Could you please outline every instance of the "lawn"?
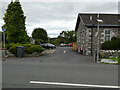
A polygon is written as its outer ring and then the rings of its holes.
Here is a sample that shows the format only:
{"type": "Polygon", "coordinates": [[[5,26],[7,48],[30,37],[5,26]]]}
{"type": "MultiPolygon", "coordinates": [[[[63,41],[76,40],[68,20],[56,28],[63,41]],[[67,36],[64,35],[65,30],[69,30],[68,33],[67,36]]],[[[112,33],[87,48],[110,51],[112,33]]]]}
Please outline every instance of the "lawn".
{"type": "MultiPolygon", "coordinates": [[[[120,65],[120,57],[108,57],[103,59],[110,59],[114,61],[118,61],[118,63],[115,63],[115,65],[120,65]]],[[[104,63],[103,61],[102,63],[104,63]]],[[[106,64],[108,64],[107,62],[106,64]]],[[[113,64],[114,64],[114,63],[113,64]]]]}
{"type": "Polygon", "coordinates": [[[111,57],[107,59],[111,59],[115,61],[120,61],[120,58],[116,57],[118,58],[114,57],[111,57]]]}
{"type": "Polygon", "coordinates": [[[107,57],[104,59],[112,59],[114,61],[120,61],[120,57],[107,57]]]}

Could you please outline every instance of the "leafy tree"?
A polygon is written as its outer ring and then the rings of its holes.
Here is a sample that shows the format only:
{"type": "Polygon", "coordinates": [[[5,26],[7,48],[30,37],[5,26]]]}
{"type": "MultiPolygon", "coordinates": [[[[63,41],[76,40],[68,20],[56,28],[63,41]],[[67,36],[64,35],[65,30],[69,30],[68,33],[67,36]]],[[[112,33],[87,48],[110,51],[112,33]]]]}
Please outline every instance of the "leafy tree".
{"type": "Polygon", "coordinates": [[[62,31],[58,37],[60,40],[61,38],[61,43],[69,43],[76,42],[76,36],[75,31],[71,30],[73,31],[62,31]]]}
{"type": "Polygon", "coordinates": [[[52,40],[52,44],[53,43],[56,45],[60,45],[60,43],[67,43],[65,44],[76,42],[76,35],[75,31],[71,30],[73,31],[62,31],[58,37],[56,39],[52,40]]]}
{"type": "Polygon", "coordinates": [[[32,38],[36,40],[38,42],[39,42],[43,43],[48,41],[48,36],[46,30],[45,30],[42,28],[35,28],[32,33],[32,38]]]}
{"type": "Polygon", "coordinates": [[[76,38],[75,31],[68,31],[67,33],[69,41],[69,42],[73,43],[71,42],[76,42],[76,38]]]}
{"type": "Polygon", "coordinates": [[[14,1],[16,2],[11,2],[8,6],[7,10],[6,8],[6,13],[5,13],[3,18],[5,23],[3,26],[4,29],[5,27],[6,31],[6,38],[9,44],[10,43],[24,43],[28,42],[28,38],[27,33],[25,30],[26,29],[25,25],[25,21],[26,17],[25,18],[24,13],[22,9],[21,5],[19,1],[14,1]]]}

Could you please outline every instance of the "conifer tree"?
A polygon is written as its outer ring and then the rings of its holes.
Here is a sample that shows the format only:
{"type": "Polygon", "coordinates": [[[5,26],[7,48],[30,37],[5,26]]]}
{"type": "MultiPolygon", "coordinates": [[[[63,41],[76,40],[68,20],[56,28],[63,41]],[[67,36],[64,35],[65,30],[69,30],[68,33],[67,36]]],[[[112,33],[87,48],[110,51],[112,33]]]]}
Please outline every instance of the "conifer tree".
{"type": "Polygon", "coordinates": [[[24,43],[28,42],[28,38],[27,33],[25,30],[26,29],[25,25],[25,21],[26,17],[25,18],[24,13],[22,9],[21,5],[19,1],[14,1],[16,2],[11,1],[10,5],[9,3],[7,10],[6,8],[6,13],[5,13],[3,18],[5,23],[3,27],[6,29],[6,36],[7,34],[6,38],[8,43],[24,43]]]}

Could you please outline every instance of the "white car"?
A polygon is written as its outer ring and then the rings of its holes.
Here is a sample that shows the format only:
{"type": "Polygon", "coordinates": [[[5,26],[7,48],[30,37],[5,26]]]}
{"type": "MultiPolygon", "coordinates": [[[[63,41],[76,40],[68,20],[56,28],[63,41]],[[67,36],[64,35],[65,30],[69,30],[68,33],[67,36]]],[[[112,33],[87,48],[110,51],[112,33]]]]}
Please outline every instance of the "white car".
{"type": "Polygon", "coordinates": [[[60,46],[62,47],[66,47],[68,45],[64,43],[61,43],[60,46]]]}

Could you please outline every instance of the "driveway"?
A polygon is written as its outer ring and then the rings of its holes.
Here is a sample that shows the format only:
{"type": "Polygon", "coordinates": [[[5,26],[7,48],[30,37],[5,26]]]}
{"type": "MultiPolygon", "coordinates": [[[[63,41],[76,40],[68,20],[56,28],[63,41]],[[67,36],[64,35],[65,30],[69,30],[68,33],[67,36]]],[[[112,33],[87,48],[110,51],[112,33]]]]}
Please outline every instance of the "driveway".
{"type": "Polygon", "coordinates": [[[92,87],[88,85],[98,85],[105,86],[103,85],[112,86],[117,86],[118,84],[118,65],[102,64],[95,63],[92,59],[92,57],[84,56],[83,56],[78,53],[74,51],[69,47],[58,47],[51,53],[49,53],[39,57],[28,57],[20,58],[12,57],[8,58],[4,61],[3,62],[3,88],[87,88],[92,87]],[[39,83],[29,83],[33,81],[37,81],[39,83]],[[65,83],[69,84],[73,84],[71,85],[65,85],[65,83]],[[84,86],[83,84],[87,85],[89,86],[84,86]],[[64,83],[64,85],[63,85],[60,83],[64,83]],[[78,86],[74,86],[78,84],[79,84],[78,86]],[[58,82],[60,85],[57,85],[58,82]],[[83,85],[80,86],[80,84],[81,84],[83,85]],[[44,83],[47,82],[46,84],[44,83]],[[57,83],[53,83],[56,82],[57,82],[57,83]]]}

